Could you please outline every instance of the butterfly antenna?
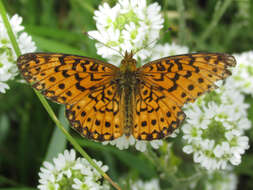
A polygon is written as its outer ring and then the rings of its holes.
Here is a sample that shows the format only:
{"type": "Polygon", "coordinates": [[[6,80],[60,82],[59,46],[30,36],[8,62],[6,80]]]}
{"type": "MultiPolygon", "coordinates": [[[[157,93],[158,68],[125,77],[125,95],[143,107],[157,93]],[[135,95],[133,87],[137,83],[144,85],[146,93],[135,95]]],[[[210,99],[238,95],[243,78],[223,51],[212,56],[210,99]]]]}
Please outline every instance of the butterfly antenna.
{"type": "Polygon", "coordinates": [[[88,34],[88,32],[84,31],[84,33],[83,31],[84,35],[86,35],[90,38],[99,43],[100,43],[108,48],[113,50],[120,54],[123,58],[125,56],[119,51],[104,43],[95,38],[88,34]]]}
{"type": "MultiPolygon", "coordinates": [[[[144,46],[139,49],[138,49],[134,52],[132,53],[135,54],[142,50],[147,48],[148,47],[153,43],[158,40],[156,39],[154,39],[154,40],[144,46]]],[[[166,33],[172,31],[172,28],[170,27],[168,27],[165,32],[166,33]]]]}
{"type": "Polygon", "coordinates": [[[153,43],[158,40],[156,39],[152,41],[139,49],[138,49],[134,52],[132,53],[135,54],[136,54],[140,51],[147,48],[148,47],[153,43]]]}

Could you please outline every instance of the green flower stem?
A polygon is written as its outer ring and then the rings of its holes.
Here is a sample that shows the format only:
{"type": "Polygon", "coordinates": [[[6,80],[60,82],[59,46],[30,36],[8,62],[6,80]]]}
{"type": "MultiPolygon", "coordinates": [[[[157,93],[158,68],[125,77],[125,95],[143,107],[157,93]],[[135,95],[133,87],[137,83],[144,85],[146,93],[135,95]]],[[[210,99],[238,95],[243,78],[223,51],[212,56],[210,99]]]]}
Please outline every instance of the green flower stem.
{"type": "Polygon", "coordinates": [[[186,29],[185,14],[184,0],[178,0],[176,1],[177,3],[177,9],[180,16],[179,19],[179,34],[178,32],[179,36],[180,43],[181,45],[185,44],[186,36],[186,29]]]}
{"type": "Polygon", "coordinates": [[[83,9],[89,11],[92,15],[94,12],[94,11],[93,7],[88,4],[88,3],[82,0],[72,0],[72,2],[80,5],[83,9]]]}
{"type": "Polygon", "coordinates": [[[222,1],[219,1],[217,2],[215,7],[215,11],[213,15],[213,17],[209,25],[203,33],[200,38],[200,42],[204,42],[211,33],[213,30],[217,25],[219,21],[225,12],[226,10],[232,2],[234,0],[226,0],[222,1]],[[222,4],[221,6],[221,2],[225,2],[222,4]]]}
{"type": "MultiPolygon", "coordinates": [[[[118,190],[121,190],[121,188],[104,172],[89,156],[82,148],[77,142],[68,132],[61,123],[58,119],[50,106],[47,101],[39,92],[35,90],[35,92],[39,99],[51,118],[64,134],[69,141],[78,152],[95,168],[105,179],[109,181],[114,188],[118,190]]],[[[6,28],[12,44],[14,48],[16,54],[19,56],[21,55],[21,51],[20,50],[14,34],[11,27],[9,22],[7,16],[2,0],[0,0],[0,13],[2,17],[4,24],[6,28]]]]}
{"type": "Polygon", "coordinates": [[[21,55],[21,51],[20,50],[14,34],[12,30],[11,26],[7,17],[7,14],[3,4],[2,0],[0,0],[0,14],[2,17],[3,22],[6,28],[8,35],[10,39],[15,52],[16,52],[17,55],[21,55]]]}
{"type": "MultiPolygon", "coordinates": [[[[173,187],[178,185],[178,183],[177,179],[175,175],[176,170],[173,168],[169,166],[160,158],[159,158],[149,144],[147,147],[146,157],[153,163],[153,165],[157,166],[157,170],[164,174],[164,179],[168,180],[171,184],[173,187]]],[[[177,189],[176,187],[175,189],[177,189]]]]}
{"type": "Polygon", "coordinates": [[[6,184],[16,186],[22,186],[15,181],[4,176],[0,175],[0,182],[1,184],[5,184],[6,186],[6,184]]]}

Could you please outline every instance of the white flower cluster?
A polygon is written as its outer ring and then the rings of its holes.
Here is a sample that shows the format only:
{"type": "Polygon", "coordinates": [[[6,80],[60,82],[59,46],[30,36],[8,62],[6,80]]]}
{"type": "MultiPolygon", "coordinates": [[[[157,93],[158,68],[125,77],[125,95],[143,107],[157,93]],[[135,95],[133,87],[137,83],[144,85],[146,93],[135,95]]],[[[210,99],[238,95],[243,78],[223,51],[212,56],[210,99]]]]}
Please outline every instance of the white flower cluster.
{"type": "Polygon", "coordinates": [[[249,105],[244,102],[244,97],[240,92],[236,91],[233,85],[235,82],[230,81],[219,89],[202,97],[192,104],[189,104],[186,108],[186,115],[188,116],[186,122],[182,127],[183,137],[186,141],[186,145],[184,146],[183,151],[189,154],[194,153],[193,161],[199,163],[208,170],[219,169],[224,169],[228,167],[228,162],[234,165],[238,165],[241,161],[241,156],[249,146],[248,142],[249,140],[247,136],[244,136],[244,131],[250,128],[251,124],[247,117],[247,109],[249,105]]]}
{"type": "Polygon", "coordinates": [[[234,54],[235,59],[237,60],[237,64],[236,68],[233,69],[233,73],[232,77],[235,82],[235,87],[240,91],[247,94],[251,94],[252,97],[253,95],[253,51],[248,51],[250,52],[246,52],[239,54],[234,54]]]}
{"type": "MultiPolygon", "coordinates": [[[[43,190],[55,190],[68,189],[85,190],[89,189],[90,190],[105,190],[110,189],[109,185],[105,182],[102,184],[101,180],[102,176],[88,163],[88,161],[83,158],[76,158],[76,154],[73,149],[69,151],[65,149],[64,154],[59,154],[58,157],[53,159],[54,164],[48,162],[44,162],[40,170],[39,175],[40,178],[39,181],[38,189],[43,190]]],[[[101,169],[105,172],[108,170],[108,166],[102,164],[102,162],[94,160],[101,169]]]]}
{"type": "Polygon", "coordinates": [[[235,174],[229,171],[214,171],[216,172],[211,172],[208,176],[207,181],[205,184],[205,189],[203,190],[212,190],[216,189],[223,190],[236,190],[237,188],[237,184],[238,180],[235,174]]]}
{"type": "MultiPolygon", "coordinates": [[[[2,18],[0,16],[0,93],[5,93],[7,88],[8,90],[9,88],[8,84],[5,83],[8,81],[14,79],[18,72],[17,71],[16,61],[17,57],[13,48],[6,29],[3,22],[2,18]]],[[[22,20],[21,16],[15,15],[9,20],[9,21],[13,31],[17,39],[21,52],[22,53],[32,52],[36,50],[36,47],[30,36],[25,32],[23,32],[24,28],[21,24],[22,20]]]]}
{"type": "Polygon", "coordinates": [[[159,183],[160,182],[156,179],[152,179],[152,180],[145,182],[144,182],[140,180],[137,181],[132,184],[131,187],[132,190],[159,190],[161,189],[159,183]]]}
{"type": "Polygon", "coordinates": [[[158,149],[162,144],[163,146],[163,141],[161,140],[155,140],[148,142],[150,141],[139,141],[135,139],[132,135],[128,137],[127,137],[124,135],[116,139],[111,141],[106,141],[102,143],[105,145],[110,144],[115,146],[121,150],[126,149],[128,149],[130,145],[131,146],[135,145],[135,148],[140,151],[143,152],[145,152],[147,149],[147,145],[150,144],[154,149],[158,149]]]}
{"type": "MultiPolygon", "coordinates": [[[[109,48],[100,43],[96,43],[97,51],[98,54],[107,59],[112,60],[110,61],[118,66],[121,60],[122,60],[122,56],[117,53],[117,51],[123,54],[127,51],[129,52],[131,51],[135,52],[144,47],[148,46],[150,47],[150,43],[154,42],[158,39],[160,30],[163,26],[164,20],[160,11],[161,7],[156,3],[151,4],[147,6],[146,0],[119,0],[117,4],[112,8],[106,3],[99,6],[99,10],[95,12],[94,18],[96,22],[97,30],[88,32],[89,35],[112,48],[109,48]],[[112,50],[113,47],[116,51],[112,50]]],[[[143,49],[137,53],[135,58],[139,60],[143,60],[147,58],[150,54],[150,48],[147,47],[143,49]]]]}
{"type": "Polygon", "coordinates": [[[151,55],[150,60],[154,60],[169,56],[183,54],[189,53],[189,51],[188,47],[184,46],[177,45],[177,44],[173,42],[170,44],[167,43],[163,45],[159,44],[156,44],[153,48],[151,52],[151,55]]]}
{"type": "MultiPolygon", "coordinates": [[[[201,181],[201,183],[203,187],[202,189],[205,190],[236,190],[237,188],[237,184],[238,180],[236,175],[231,171],[231,167],[229,170],[224,170],[208,171],[207,174],[202,175],[203,177],[201,181]]],[[[193,180],[190,186],[190,189],[194,190],[197,189],[196,187],[199,181],[200,180],[196,181],[193,180]]]]}

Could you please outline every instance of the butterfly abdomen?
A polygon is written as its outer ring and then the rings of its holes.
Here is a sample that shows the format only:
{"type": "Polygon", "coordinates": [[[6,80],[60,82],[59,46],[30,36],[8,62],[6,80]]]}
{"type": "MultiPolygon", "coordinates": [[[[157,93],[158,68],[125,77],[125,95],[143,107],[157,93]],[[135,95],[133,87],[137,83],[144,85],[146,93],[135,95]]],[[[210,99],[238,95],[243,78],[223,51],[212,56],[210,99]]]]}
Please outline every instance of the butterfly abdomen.
{"type": "Polygon", "coordinates": [[[123,126],[123,132],[127,137],[131,135],[132,131],[133,121],[133,114],[132,110],[133,106],[132,95],[131,95],[132,93],[130,89],[126,88],[125,88],[123,92],[123,96],[122,96],[124,103],[123,113],[124,117],[123,126]]]}
{"type": "Polygon", "coordinates": [[[120,72],[120,78],[118,82],[120,91],[121,103],[121,111],[123,127],[123,135],[124,133],[127,137],[131,135],[134,121],[133,123],[133,114],[134,102],[134,98],[136,86],[136,76],[135,72],[130,71],[120,72]]]}

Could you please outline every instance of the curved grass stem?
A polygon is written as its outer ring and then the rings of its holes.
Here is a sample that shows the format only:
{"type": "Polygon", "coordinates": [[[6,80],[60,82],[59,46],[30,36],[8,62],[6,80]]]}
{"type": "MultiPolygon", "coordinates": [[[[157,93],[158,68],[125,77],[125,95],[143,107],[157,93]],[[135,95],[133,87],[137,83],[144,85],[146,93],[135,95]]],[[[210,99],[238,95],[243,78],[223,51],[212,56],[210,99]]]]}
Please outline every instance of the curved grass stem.
{"type": "Polygon", "coordinates": [[[232,2],[232,0],[226,0],[222,1],[218,1],[216,4],[215,10],[213,16],[213,17],[210,23],[200,37],[200,41],[203,42],[208,38],[215,28],[224,14],[227,9],[232,2]]]}
{"type": "MultiPolygon", "coordinates": [[[[114,188],[118,190],[121,190],[117,183],[116,183],[99,167],[77,142],[68,132],[64,127],[60,121],[58,119],[50,106],[47,101],[39,92],[35,90],[35,92],[39,99],[51,118],[64,134],[68,140],[79,153],[96,169],[107,181],[109,181],[114,188]]],[[[2,17],[3,22],[6,28],[13,47],[17,57],[21,55],[21,52],[10,24],[5,9],[4,5],[2,0],[0,0],[0,14],[2,17]]]]}

